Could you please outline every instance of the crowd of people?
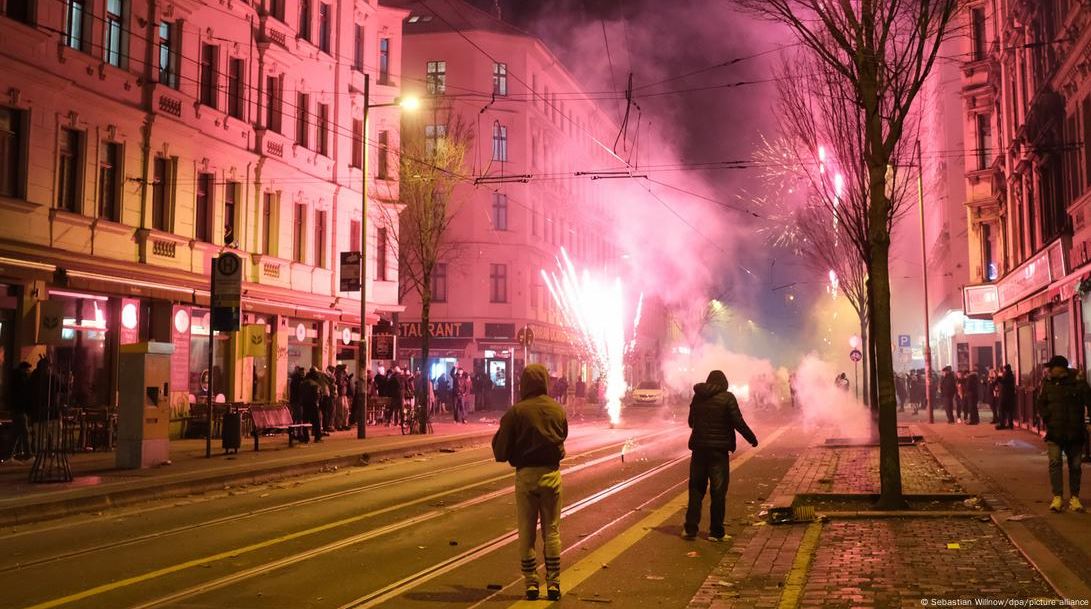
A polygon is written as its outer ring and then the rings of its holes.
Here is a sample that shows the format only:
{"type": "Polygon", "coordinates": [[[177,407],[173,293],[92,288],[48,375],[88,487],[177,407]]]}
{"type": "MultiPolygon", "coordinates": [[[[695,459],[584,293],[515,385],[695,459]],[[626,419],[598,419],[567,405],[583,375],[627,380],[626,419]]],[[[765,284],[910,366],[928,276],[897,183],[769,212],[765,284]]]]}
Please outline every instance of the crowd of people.
{"type": "MultiPolygon", "coordinates": [[[[933,404],[942,405],[948,424],[980,425],[980,404],[986,403],[991,412],[992,418],[990,422],[998,429],[1013,429],[1016,398],[1016,381],[1010,365],[986,370],[963,369],[956,372],[949,366],[944,367],[940,374],[932,373],[931,394],[933,404]]],[[[926,394],[929,390],[925,371],[918,369],[895,375],[895,384],[898,409],[904,412],[907,407],[915,414],[927,404],[926,394]]]]}

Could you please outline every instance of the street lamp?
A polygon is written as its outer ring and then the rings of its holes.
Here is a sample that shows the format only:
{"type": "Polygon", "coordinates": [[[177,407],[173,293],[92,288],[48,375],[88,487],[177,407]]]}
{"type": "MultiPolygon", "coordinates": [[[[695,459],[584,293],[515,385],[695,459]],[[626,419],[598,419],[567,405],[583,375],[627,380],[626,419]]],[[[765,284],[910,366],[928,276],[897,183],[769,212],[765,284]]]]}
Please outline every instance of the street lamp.
{"type": "Polygon", "coordinates": [[[361,172],[362,176],[361,192],[362,198],[362,212],[360,226],[361,263],[360,282],[360,345],[358,349],[358,365],[357,378],[363,380],[361,406],[357,421],[357,439],[366,439],[366,419],[368,391],[366,374],[370,366],[370,329],[367,323],[367,264],[366,259],[368,227],[368,213],[369,209],[367,192],[368,146],[368,121],[370,109],[397,106],[410,111],[416,110],[420,105],[419,98],[412,96],[394,98],[393,102],[370,104],[370,74],[365,73],[363,92],[363,140],[361,144],[363,153],[361,172]]]}

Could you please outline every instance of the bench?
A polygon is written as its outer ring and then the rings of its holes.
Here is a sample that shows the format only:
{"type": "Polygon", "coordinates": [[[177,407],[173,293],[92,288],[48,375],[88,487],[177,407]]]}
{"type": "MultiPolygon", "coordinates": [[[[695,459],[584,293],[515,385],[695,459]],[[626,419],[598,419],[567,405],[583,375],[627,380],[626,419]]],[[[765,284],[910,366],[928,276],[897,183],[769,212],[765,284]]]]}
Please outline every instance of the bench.
{"type": "Polygon", "coordinates": [[[254,450],[259,452],[259,440],[262,435],[268,432],[288,431],[289,447],[294,446],[294,431],[299,430],[305,430],[311,426],[305,423],[294,423],[288,405],[270,405],[268,406],[254,406],[250,408],[251,430],[254,440],[254,450]]]}

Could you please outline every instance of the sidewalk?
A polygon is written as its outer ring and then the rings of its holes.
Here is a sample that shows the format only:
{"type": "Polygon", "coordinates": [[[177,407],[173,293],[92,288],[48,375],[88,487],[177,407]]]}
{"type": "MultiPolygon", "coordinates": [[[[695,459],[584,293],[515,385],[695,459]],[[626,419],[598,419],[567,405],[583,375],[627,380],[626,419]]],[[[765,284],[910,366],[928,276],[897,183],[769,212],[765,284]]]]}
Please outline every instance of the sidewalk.
{"type": "Polygon", "coordinates": [[[171,463],[139,471],[115,469],[115,452],[75,454],[68,456],[75,477],[72,483],[30,484],[27,477],[33,460],[24,462],[11,461],[0,464],[0,526],[8,526],[167,497],[203,492],[232,484],[251,483],[373,462],[378,459],[485,443],[496,432],[495,413],[484,412],[474,416],[475,422],[463,425],[447,422],[433,422],[435,434],[402,436],[398,427],[368,427],[366,440],[357,440],[355,430],[336,432],[317,444],[296,444],[290,449],[285,435],[264,438],[259,453],[252,450],[253,443],[246,438],[237,454],[225,455],[218,439],[213,439],[211,459],[205,458],[205,440],[177,440],[171,442],[171,463]],[[478,421],[488,416],[486,424],[478,421]]]}
{"type": "MultiPolygon", "coordinates": [[[[837,516],[810,523],[766,525],[761,512],[753,513],[748,521],[728,526],[736,535],[731,548],[688,605],[693,609],[764,608],[938,607],[944,601],[968,601],[970,606],[986,606],[979,600],[1000,601],[1012,599],[1091,599],[1091,591],[1079,572],[1064,574],[1055,567],[1067,564],[1080,570],[1088,564],[1087,554],[1073,546],[1088,547],[1091,516],[1084,514],[1056,514],[1060,529],[1036,542],[1024,543],[1016,527],[1036,528],[1039,521],[1052,526],[1044,516],[1045,504],[1036,504],[1046,489],[1044,456],[1037,462],[1032,458],[1041,451],[1041,441],[1028,432],[995,432],[998,438],[1017,440],[1019,455],[1007,454],[1014,448],[1007,444],[998,445],[990,427],[911,425],[912,433],[925,435],[925,444],[900,447],[904,491],[908,494],[939,495],[962,493],[982,496],[995,511],[978,511],[969,506],[960,513],[916,511],[877,515],[839,510],[837,516]],[[1031,519],[1007,520],[1024,506],[1000,500],[1007,494],[1013,499],[1033,495],[1031,519]],[[974,455],[974,463],[997,474],[998,484],[960,465],[964,452],[974,455]]],[[[820,444],[828,434],[818,433],[815,446],[803,453],[777,486],[771,497],[819,493],[869,494],[878,492],[878,447],[827,447],[820,444]]]]}

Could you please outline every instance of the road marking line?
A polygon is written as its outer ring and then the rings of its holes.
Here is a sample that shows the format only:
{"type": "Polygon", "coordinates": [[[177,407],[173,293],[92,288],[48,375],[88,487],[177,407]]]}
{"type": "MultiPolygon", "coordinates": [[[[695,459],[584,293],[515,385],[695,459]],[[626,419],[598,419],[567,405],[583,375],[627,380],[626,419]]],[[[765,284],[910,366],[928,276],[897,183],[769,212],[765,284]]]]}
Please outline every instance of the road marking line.
{"type": "MultiPolygon", "coordinates": [[[[26,607],[25,609],[50,609],[185,570],[204,564],[229,558],[349,524],[472,488],[511,478],[512,473],[507,473],[461,487],[435,493],[395,505],[335,521],[242,547],[187,561],[138,575],[104,584],[65,596],[26,607]]],[[[423,517],[431,518],[513,492],[513,487],[506,487],[441,510],[433,510],[415,518],[379,528],[385,533],[407,527],[418,522],[423,517]]],[[[613,453],[569,468],[566,473],[578,471],[618,458],[613,453]]],[[[598,449],[593,449],[576,457],[599,452],[613,444],[609,444],[598,449]]],[[[651,434],[645,437],[653,437],[669,433],[671,430],[651,434]]],[[[152,603],[159,604],[159,600],[152,603]]]]}
{"type": "Polygon", "coordinates": [[[797,609],[801,603],[803,590],[807,580],[814,553],[817,548],[822,526],[821,522],[811,522],[807,528],[798,549],[792,566],[786,578],[778,609],[797,609]]]}
{"type": "MultiPolygon", "coordinates": [[[[602,570],[602,565],[608,564],[640,541],[653,529],[660,526],[688,504],[688,490],[679,494],[662,506],[567,569],[562,571],[561,578],[562,591],[572,591],[593,575],[602,570]]],[[[737,468],[744,464],[764,448],[788,431],[788,427],[784,426],[771,434],[766,441],[757,448],[751,449],[733,460],[733,466],[737,468]]],[[[522,600],[511,605],[511,609],[520,609],[541,608],[540,602],[522,600]]]]}

